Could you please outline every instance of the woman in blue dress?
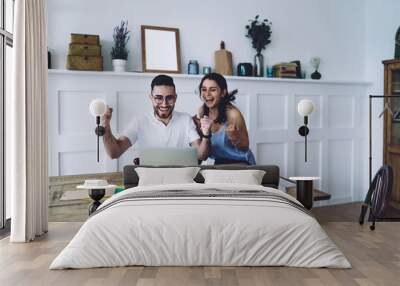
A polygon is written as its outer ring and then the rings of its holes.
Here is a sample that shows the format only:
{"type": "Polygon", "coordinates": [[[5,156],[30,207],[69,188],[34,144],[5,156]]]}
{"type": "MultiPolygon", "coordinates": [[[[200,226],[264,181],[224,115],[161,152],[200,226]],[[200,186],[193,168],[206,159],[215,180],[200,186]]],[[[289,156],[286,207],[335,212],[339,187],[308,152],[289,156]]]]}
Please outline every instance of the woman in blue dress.
{"type": "Polygon", "coordinates": [[[209,157],[215,160],[215,164],[221,164],[244,163],[250,165],[256,165],[254,156],[249,147],[249,138],[245,121],[239,109],[232,104],[235,99],[236,90],[229,93],[226,80],[223,76],[217,73],[211,73],[204,76],[201,81],[199,87],[200,97],[203,103],[194,119],[201,136],[208,137],[201,134],[200,125],[200,120],[207,117],[212,121],[211,130],[211,148],[209,157]]]}

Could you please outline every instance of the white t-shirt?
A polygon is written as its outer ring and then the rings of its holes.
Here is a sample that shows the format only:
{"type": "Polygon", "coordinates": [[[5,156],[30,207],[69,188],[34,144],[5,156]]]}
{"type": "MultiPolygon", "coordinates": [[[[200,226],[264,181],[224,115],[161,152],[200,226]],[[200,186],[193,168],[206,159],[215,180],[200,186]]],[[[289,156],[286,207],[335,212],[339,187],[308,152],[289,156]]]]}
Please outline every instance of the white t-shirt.
{"type": "Polygon", "coordinates": [[[188,113],[173,111],[172,117],[167,125],[157,119],[153,113],[136,117],[135,116],[128,127],[121,135],[125,136],[129,139],[131,144],[136,148],[168,147],[176,147],[181,148],[190,147],[190,143],[200,138],[196,130],[196,128],[191,116],[188,113]]]}

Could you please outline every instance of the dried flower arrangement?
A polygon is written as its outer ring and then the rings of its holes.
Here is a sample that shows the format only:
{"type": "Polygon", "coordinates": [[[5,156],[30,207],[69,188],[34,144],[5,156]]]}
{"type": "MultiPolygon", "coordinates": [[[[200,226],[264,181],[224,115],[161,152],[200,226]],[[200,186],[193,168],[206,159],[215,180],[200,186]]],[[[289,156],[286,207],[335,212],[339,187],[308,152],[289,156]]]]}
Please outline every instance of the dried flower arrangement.
{"type": "Polygon", "coordinates": [[[247,37],[252,39],[252,46],[256,49],[257,53],[259,53],[271,42],[270,38],[272,33],[271,28],[272,23],[267,19],[265,19],[262,21],[259,20],[259,15],[256,15],[254,20],[248,20],[251,22],[250,24],[245,26],[247,30],[246,38],[247,37]]]}

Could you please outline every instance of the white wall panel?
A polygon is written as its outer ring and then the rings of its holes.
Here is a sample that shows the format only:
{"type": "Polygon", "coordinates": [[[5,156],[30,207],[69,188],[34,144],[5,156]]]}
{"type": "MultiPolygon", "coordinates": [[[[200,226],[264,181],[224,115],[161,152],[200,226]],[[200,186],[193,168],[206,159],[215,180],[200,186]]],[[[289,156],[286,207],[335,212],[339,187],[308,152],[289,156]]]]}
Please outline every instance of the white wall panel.
{"type": "Polygon", "coordinates": [[[329,149],[327,167],[329,171],[329,182],[327,191],[331,193],[332,199],[336,200],[347,197],[352,196],[353,192],[353,179],[355,174],[353,158],[353,144],[352,140],[329,140],[329,149]]]}
{"type": "Polygon", "coordinates": [[[287,125],[288,99],[286,95],[282,94],[257,94],[257,115],[258,113],[257,122],[257,129],[278,130],[287,129],[287,125]]]}
{"type": "Polygon", "coordinates": [[[355,107],[354,96],[350,95],[340,95],[334,96],[330,95],[328,98],[328,126],[332,128],[354,128],[354,109],[355,107]]]}
{"type": "Polygon", "coordinates": [[[89,105],[92,100],[96,98],[100,98],[105,99],[105,93],[101,91],[90,91],[68,90],[59,91],[58,102],[58,109],[59,135],[86,135],[91,132],[95,123],[95,119],[89,112],[89,105]],[[75,115],[79,114],[79,116],[75,115]]]}
{"type": "MultiPolygon", "coordinates": [[[[322,149],[321,147],[322,143],[319,141],[307,141],[307,162],[305,162],[305,146],[304,141],[300,142],[295,142],[295,165],[294,176],[303,176],[322,177],[321,172],[321,166],[322,152],[321,154],[322,149]]],[[[321,183],[322,182],[319,180],[313,183],[316,185],[320,189],[321,183]]]]}
{"type": "Polygon", "coordinates": [[[104,153],[100,153],[100,161],[101,162],[97,163],[97,155],[96,151],[81,151],[77,152],[59,152],[59,163],[60,161],[59,169],[60,175],[74,175],[78,174],[99,173],[104,172],[103,164],[104,158],[104,153]]]}
{"type": "Polygon", "coordinates": [[[261,144],[257,144],[257,154],[256,152],[257,160],[257,165],[266,165],[271,164],[280,166],[280,171],[283,176],[287,175],[287,147],[288,147],[286,143],[265,143],[261,144]]]}

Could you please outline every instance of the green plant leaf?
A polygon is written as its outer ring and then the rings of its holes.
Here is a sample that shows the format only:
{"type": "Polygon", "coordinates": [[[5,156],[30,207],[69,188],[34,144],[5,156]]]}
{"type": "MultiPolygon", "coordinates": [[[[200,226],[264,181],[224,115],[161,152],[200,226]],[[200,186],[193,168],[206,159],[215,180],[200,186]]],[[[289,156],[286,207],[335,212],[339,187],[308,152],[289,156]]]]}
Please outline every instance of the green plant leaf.
{"type": "Polygon", "coordinates": [[[112,59],[127,59],[129,52],[126,47],[128,40],[129,42],[130,36],[130,31],[127,30],[128,22],[127,20],[126,22],[122,20],[120,25],[115,27],[114,30],[113,36],[114,42],[111,52],[112,59]]]}

